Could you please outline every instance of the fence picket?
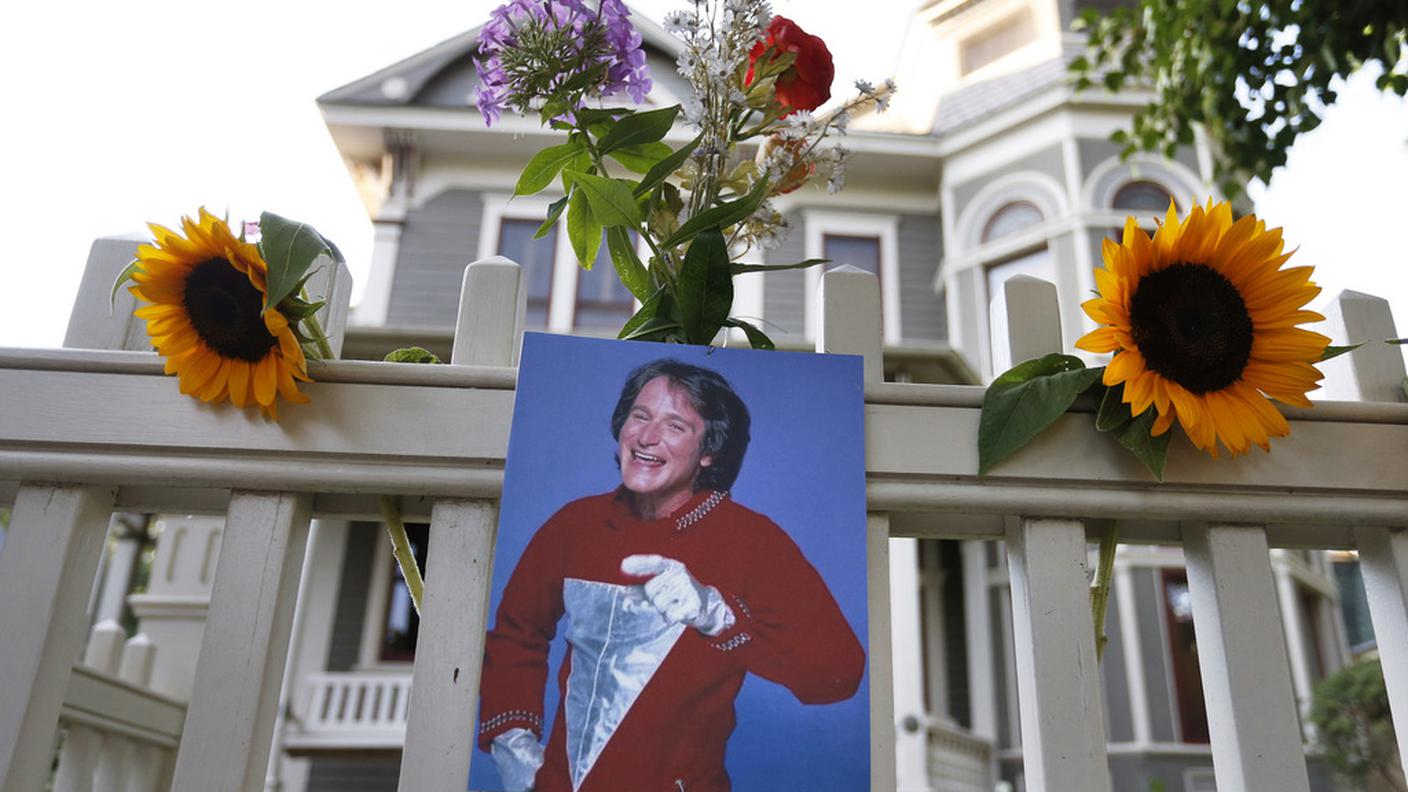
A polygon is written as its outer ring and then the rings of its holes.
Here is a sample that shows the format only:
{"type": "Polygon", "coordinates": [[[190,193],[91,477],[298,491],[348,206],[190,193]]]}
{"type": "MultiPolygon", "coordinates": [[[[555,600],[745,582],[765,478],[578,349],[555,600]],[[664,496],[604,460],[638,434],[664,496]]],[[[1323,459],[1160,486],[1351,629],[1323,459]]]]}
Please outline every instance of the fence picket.
{"type": "MultiPolygon", "coordinates": [[[[399,787],[404,792],[432,789],[463,789],[468,776],[473,746],[481,661],[485,636],[494,541],[497,524],[497,503],[488,500],[442,500],[433,505],[419,636],[415,660],[399,787]]],[[[519,266],[500,256],[473,262],[466,268],[451,363],[455,365],[509,365],[516,362],[521,334],[524,297],[519,266]]]]}
{"type": "Polygon", "coordinates": [[[1362,574],[1384,676],[1389,695],[1391,712],[1398,742],[1400,762],[1408,765],[1408,531],[1377,528],[1358,528],[1356,532],[1362,574]]]}
{"type": "Polygon", "coordinates": [[[1111,788],[1107,757],[1100,674],[1096,655],[1088,585],[1088,560],[1085,525],[1077,520],[1023,518],[1012,522],[1007,533],[1007,553],[1012,594],[1015,665],[1020,706],[1023,759],[1027,787],[1034,792],[1108,792],[1111,788]]]}
{"type": "Polygon", "coordinates": [[[78,657],[87,628],[86,607],[115,495],[116,487],[20,485],[0,559],[0,635],[4,635],[4,651],[0,651],[0,789],[4,792],[38,792],[48,777],[59,714],[72,665],[78,657]]]}
{"type": "Polygon", "coordinates": [[[1310,792],[1288,659],[1264,529],[1260,526],[1188,524],[1183,533],[1198,652],[1207,709],[1217,788],[1246,792],[1310,792]]]}
{"type": "Polygon", "coordinates": [[[303,555],[309,530],[311,497],[305,494],[238,493],[231,497],[193,689],[175,769],[174,788],[208,790],[212,792],[250,792],[263,787],[303,555]]]}

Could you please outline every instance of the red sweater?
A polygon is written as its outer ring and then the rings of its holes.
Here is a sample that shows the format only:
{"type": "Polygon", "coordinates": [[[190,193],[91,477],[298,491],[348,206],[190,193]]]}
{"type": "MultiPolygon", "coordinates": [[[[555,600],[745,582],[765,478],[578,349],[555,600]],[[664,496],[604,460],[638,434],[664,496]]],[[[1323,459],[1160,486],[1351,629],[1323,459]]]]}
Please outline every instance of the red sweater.
{"type": "MultiPolygon", "coordinates": [[[[481,690],[480,748],[487,751],[492,738],[511,728],[527,728],[541,735],[549,647],[564,613],[563,582],[569,578],[625,585],[642,582],[619,571],[622,559],[633,554],[656,554],[679,560],[701,584],[718,588],[735,614],[732,628],[712,638],[690,627],[678,638],[592,766],[576,792],[726,791],[731,788],[724,764],[725,746],[735,724],[734,700],[748,672],[787,687],[803,704],[823,704],[844,700],[855,694],[864,670],[864,651],[823,580],[788,535],[769,519],[729,500],[726,494],[702,491],[671,517],[653,520],[638,520],[619,491],[571,502],[547,521],[530,541],[505,588],[493,628],[487,635],[481,690]]],[[[568,767],[563,707],[560,703],[535,792],[573,792],[568,767]]],[[[565,701],[572,653],[571,646],[558,674],[560,702],[565,701]]]]}

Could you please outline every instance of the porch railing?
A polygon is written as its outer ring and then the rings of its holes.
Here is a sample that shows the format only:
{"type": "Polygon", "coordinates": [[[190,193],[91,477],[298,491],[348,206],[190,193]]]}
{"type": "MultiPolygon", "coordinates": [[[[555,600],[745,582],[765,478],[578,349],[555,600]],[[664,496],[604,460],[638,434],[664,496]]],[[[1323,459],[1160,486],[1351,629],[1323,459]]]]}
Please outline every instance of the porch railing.
{"type": "Polygon", "coordinates": [[[406,722],[410,704],[411,675],[407,673],[319,673],[306,675],[302,683],[304,690],[295,700],[291,719],[283,740],[283,747],[291,753],[331,749],[399,750],[404,742],[406,722]]]}
{"type": "MultiPolygon", "coordinates": [[[[71,665],[84,641],[84,608],[111,511],[223,513],[228,520],[172,784],[175,790],[256,790],[264,781],[309,520],[316,516],[373,517],[377,493],[400,495],[407,511],[431,516],[427,581],[400,774],[401,790],[461,789],[470,763],[496,511],[512,405],[521,293],[518,267],[494,258],[467,268],[451,366],[332,362],[315,368],[309,408],[289,408],[278,425],[230,407],[212,408],[180,395],[154,355],[143,352],[0,350],[0,482],[11,481],[15,506],[0,564],[0,784],[4,792],[31,792],[44,786],[71,665]]],[[[1026,786],[1034,792],[1110,792],[1101,692],[1087,597],[1088,521],[1118,519],[1127,543],[1182,543],[1185,550],[1219,790],[1308,792],[1309,784],[1285,647],[1267,547],[1359,548],[1402,752],[1408,738],[1408,414],[1399,389],[1405,373],[1396,349],[1373,343],[1334,365],[1351,376],[1337,397],[1365,399],[1286,410],[1294,430],[1268,454],[1213,462],[1181,440],[1173,443],[1163,484],[1092,431],[1093,407],[1076,407],[1032,445],[986,476],[977,475],[976,436],[982,392],[979,388],[881,383],[880,294],[874,276],[844,267],[823,276],[820,350],[865,356],[873,790],[893,790],[896,778],[887,554],[891,536],[1005,539],[1011,577],[1015,656],[1026,786]]],[[[1016,279],[1006,286],[1014,360],[1058,350],[1053,287],[1016,279]]],[[[1351,295],[1334,306],[1332,336],[1355,340],[1396,336],[1384,303],[1351,295]]]]}

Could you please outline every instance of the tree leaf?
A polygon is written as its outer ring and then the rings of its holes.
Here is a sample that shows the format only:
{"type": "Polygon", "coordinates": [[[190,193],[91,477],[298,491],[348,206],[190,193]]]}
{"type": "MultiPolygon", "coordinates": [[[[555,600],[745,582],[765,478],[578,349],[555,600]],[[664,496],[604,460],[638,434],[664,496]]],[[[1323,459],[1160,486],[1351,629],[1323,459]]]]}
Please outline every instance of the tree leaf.
{"type": "Polygon", "coordinates": [[[536,231],[533,238],[537,239],[545,237],[554,227],[568,203],[569,197],[565,194],[563,197],[551,203],[546,216],[543,222],[536,231]]]}
{"type": "Polygon", "coordinates": [[[1103,369],[1087,369],[1079,358],[1067,355],[1053,354],[1019,364],[997,378],[985,392],[981,413],[979,431],[979,473],[985,473],[993,466],[1025,446],[1066,411],[1077,396],[1093,385],[1101,376],[1103,369]]]}
{"type": "Polygon", "coordinates": [[[649,321],[657,317],[661,310],[669,300],[668,292],[666,288],[662,286],[646,299],[642,301],[642,305],[623,326],[618,336],[619,339],[631,338],[633,333],[649,321]]]}
{"type": "Polygon", "coordinates": [[[642,174],[647,173],[656,164],[672,153],[670,147],[662,141],[614,149],[608,156],[625,166],[629,171],[642,174]]]}
{"type": "Polygon", "coordinates": [[[617,274],[624,286],[638,299],[645,300],[650,293],[650,277],[638,256],[630,234],[625,228],[617,226],[606,231],[608,249],[617,274]]]}
{"type": "Polygon", "coordinates": [[[662,317],[654,317],[647,320],[627,333],[623,333],[619,338],[626,340],[668,341],[672,331],[679,330],[681,326],[678,321],[662,317]]]}
{"type": "Polygon", "coordinates": [[[702,141],[702,133],[673,153],[656,163],[645,175],[641,182],[634,191],[637,198],[644,195],[666,180],[669,176],[679,169],[702,141]]]}
{"type": "Polygon", "coordinates": [[[736,328],[742,330],[748,338],[750,345],[753,349],[770,350],[776,350],[775,343],[760,329],[748,322],[737,318],[730,318],[724,322],[725,326],[736,328]]]}
{"type": "Polygon", "coordinates": [[[733,283],[729,268],[727,244],[722,232],[716,228],[702,232],[696,236],[685,256],[677,287],[681,321],[689,343],[708,344],[728,317],[733,302],[733,283]]]}
{"type": "Polygon", "coordinates": [[[750,216],[762,201],[767,189],[768,179],[759,179],[750,192],[739,199],[719,205],[696,215],[685,223],[661,245],[665,248],[672,248],[689,240],[703,230],[716,227],[721,231],[750,216]]]}
{"type": "Polygon", "coordinates": [[[1133,453],[1158,480],[1162,482],[1167,454],[1173,432],[1170,430],[1157,437],[1151,436],[1157,410],[1151,407],[1113,432],[1114,436],[1121,445],[1133,453]]]}
{"type": "Polygon", "coordinates": [[[802,269],[821,264],[830,263],[831,259],[815,258],[796,263],[775,265],[769,264],[755,264],[735,263],[731,264],[731,271],[734,275],[750,273],[802,269]]]}
{"type": "Polygon", "coordinates": [[[1359,343],[1343,346],[1327,346],[1318,361],[1325,361],[1353,351],[1363,346],[1366,342],[1359,343]]]}
{"type": "Polygon", "coordinates": [[[608,178],[580,172],[564,171],[576,184],[579,192],[584,193],[594,216],[601,226],[609,227],[623,225],[638,227],[641,223],[641,215],[633,190],[635,183],[623,180],[608,178]]]}
{"type": "Polygon", "coordinates": [[[579,189],[573,192],[569,200],[566,225],[570,243],[581,267],[590,269],[595,260],[602,238],[602,226],[595,218],[583,190],[579,189]]]}
{"type": "Polygon", "coordinates": [[[574,139],[568,143],[543,149],[533,156],[524,168],[515,187],[514,195],[527,195],[537,193],[550,185],[559,172],[577,158],[582,149],[582,145],[579,140],[574,139]]]}
{"type": "Polygon", "coordinates": [[[116,296],[122,286],[132,280],[133,274],[141,269],[139,260],[134,258],[131,262],[128,263],[115,279],[111,289],[110,298],[110,315],[115,309],[115,304],[116,296]]]}
{"type": "Polygon", "coordinates": [[[442,363],[438,356],[419,346],[410,346],[396,349],[384,357],[384,362],[399,363],[434,364],[442,363]]]}
{"type": "Polygon", "coordinates": [[[679,104],[657,110],[627,115],[616,121],[607,134],[603,136],[598,144],[599,154],[606,155],[617,149],[659,141],[668,133],[681,109],[679,104]]]}
{"type": "Polygon", "coordinates": [[[276,306],[294,291],[315,259],[322,254],[333,255],[332,248],[325,238],[310,225],[290,220],[269,212],[260,214],[260,240],[258,247],[268,266],[264,307],[276,306]]]}

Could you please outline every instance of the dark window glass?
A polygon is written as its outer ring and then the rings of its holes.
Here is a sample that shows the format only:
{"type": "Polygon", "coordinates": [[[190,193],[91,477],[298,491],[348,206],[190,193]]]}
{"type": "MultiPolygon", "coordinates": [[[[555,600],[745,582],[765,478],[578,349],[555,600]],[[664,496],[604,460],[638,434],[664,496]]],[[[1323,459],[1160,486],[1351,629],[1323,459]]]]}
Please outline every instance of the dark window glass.
{"type": "Polygon", "coordinates": [[[1364,652],[1376,646],[1376,640],[1369,613],[1360,565],[1357,560],[1337,560],[1332,564],[1340,595],[1340,603],[1346,631],[1346,637],[1352,652],[1357,653],[1364,652]]]}
{"type": "Polygon", "coordinates": [[[525,219],[502,218],[497,253],[521,265],[523,281],[527,288],[527,306],[525,324],[529,327],[541,327],[547,324],[549,302],[551,295],[557,229],[556,224],[541,240],[533,237],[541,221],[525,219]]]}
{"type": "Polygon", "coordinates": [[[1157,183],[1142,180],[1127,183],[1117,191],[1112,202],[1114,208],[1122,210],[1147,211],[1162,213],[1167,211],[1172,196],[1169,191],[1157,183]]]}
{"type": "Polygon", "coordinates": [[[1210,743],[1205,704],[1199,666],[1190,592],[1185,571],[1168,569],[1162,576],[1166,623],[1168,627],[1169,643],[1181,731],[1181,742],[1205,744],[1210,743]]]}
{"type": "Polygon", "coordinates": [[[980,240],[985,243],[1010,235],[1027,228],[1040,224],[1045,218],[1036,205],[1026,201],[1016,201],[1005,205],[992,215],[984,228],[980,240]]]}
{"type": "Polygon", "coordinates": [[[1304,587],[1298,587],[1299,598],[1305,626],[1304,639],[1307,645],[1306,650],[1309,657],[1312,681],[1323,679],[1327,671],[1322,651],[1322,633],[1320,613],[1320,595],[1304,587]]]}
{"type": "MultiPolygon", "coordinates": [[[[606,328],[619,329],[634,312],[633,297],[617,275],[604,238],[591,270],[578,270],[578,277],[574,325],[580,328],[606,328]]],[[[633,245],[636,238],[632,235],[633,245]]]]}
{"type": "Polygon", "coordinates": [[[826,234],[823,237],[823,257],[830,260],[833,265],[848,264],[875,274],[880,275],[880,242],[879,237],[826,234]]]}
{"type": "MultiPolygon", "coordinates": [[[[386,661],[413,661],[419,625],[419,619],[414,608],[404,579],[393,556],[391,563],[391,587],[388,597],[380,659],[386,661]]],[[[428,538],[428,524],[408,524],[406,528],[408,539],[419,569],[424,570],[426,565],[428,538]]]]}

